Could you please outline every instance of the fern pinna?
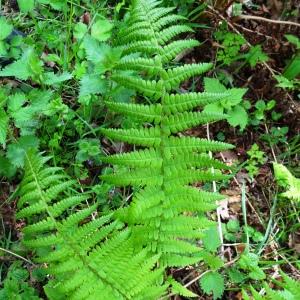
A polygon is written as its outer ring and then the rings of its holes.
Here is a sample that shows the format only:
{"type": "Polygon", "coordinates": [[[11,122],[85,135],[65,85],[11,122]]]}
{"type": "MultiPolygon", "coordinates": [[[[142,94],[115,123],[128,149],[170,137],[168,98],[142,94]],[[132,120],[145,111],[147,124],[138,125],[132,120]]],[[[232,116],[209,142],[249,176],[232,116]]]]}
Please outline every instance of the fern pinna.
{"type": "Polygon", "coordinates": [[[250,287],[251,295],[251,299],[247,292],[243,290],[242,292],[244,300],[287,300],[287,299],[291,300],[295,300],[300,299],[300,282],[293,279],[286,274],[281,271],[280,273],[282,277],[280,281],[272,279],[274,285],[276,285],[276,289],[272,288],[265,282],[264,285],[264,290],[265,292],[263,296],[261,292],[260,293],[255,290],[252,286],[250,287]]]}
{"type": "Polygon", "coordinates": [[[97,203],[93,203],[88,199],[89,195],[76,190],[77,186],[76,181],[70,180],[58,167],[45,167],[46,158],[31,152],[26,155],[25,174],[20,186],[17,218],[25,218],[28,222],[23,231],[24,237],[23,242],[26,247],[36,251],[37,257],[36,262],[46,265],[46,271],[52,278],[44,288],[48,298],[55,300],[61,299],[96,300],[144,299],[156,299],[165,290],[164,286],[156,286],[156,282],[161,277],[162,269],[151,270],[159,257],[156,256],[149,257],[145,249],[137,253],[131,240],[129,229],[122,230],[122,224],[118,221],[111,221],[111,215],[89,217],[96,213],[97,203]]]}
{"type": "Polygon", "coordinates": [[[118,46],[123,50],[123,56],[110,77],[113,81],[152,100],[152,104],[131,104],[106,101],[107,106],[111,111],[123,114],[145,122],[141,128],[123,129],[103,129],[102,133],[112,139],[125,142],[141,147],[132,152],[112,155],[102,160],[108,163],[120,166],[114,174],[103,175],[102,179],[117,186],[133,186],[136,191],[130,206],[116,212],[115,217],[124,222],[132,229],[134,239],[141,248],[145,247],[151,252],[160,254],[160,266],[184,266],[199,261],[199,248],[190,240],[202,237],[203,231],[213,224],[203,213],[215,207],[215,201],[221,199],[219,194],[200,191],[191,185],[197,182],[208,182],[228,178],[217,169],[227,169],[227,166],[209,156],[210,151],[220,151],[232,148],[229,144],[187,136],[179,133],[194,126],[223,119],[225,115],[205,113],[195,109],[210,103],[214,103],[244,93],[244,89],[232,89],[222,93],[193,92],[183,93],[178,92],[179,84],[193,76],[202,74],[212,67],[211,63],[189,64],[182,66],[174,66],[171,61],[183,51],[200,44],[193,39],[181,40],[173,40],[178,34],[192,31],[189,26],[177,24],[184,18],[169,13],[174,9],[159,7],[161,1],[149,0],[135,0],[133,4],[128,19],[118,35],[118,46]],[[194,215],[186,212],[199,213],[194,215]]]}

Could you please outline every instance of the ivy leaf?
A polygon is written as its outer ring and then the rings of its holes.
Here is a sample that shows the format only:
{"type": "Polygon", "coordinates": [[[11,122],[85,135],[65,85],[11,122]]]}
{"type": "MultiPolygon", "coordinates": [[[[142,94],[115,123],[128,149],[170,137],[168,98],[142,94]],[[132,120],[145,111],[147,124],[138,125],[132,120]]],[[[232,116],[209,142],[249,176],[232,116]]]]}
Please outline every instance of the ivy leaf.
{"type": "Polygon", "coordinates": [[[0,144],[4,145],[5,147],[7,133],[8,127],[9,118],[6,113],[1,107],[0,110],[0,144]]]}
{"type": "Polygon", "coordinates": [[[39,142],[37,138],[33,136],[23,136],[15,143],[8,145],[7,150],[7,155],[6,155],[12,165],[16,167],[23,167],[24,165],[25,152],[32,148],[34,149],[38,148],[39,142]]]}
{"type": "Polygon", "coordinates": [[[21,12],[26,13],[30,12],[34,9],[35,1],[36,0],[17,0],[19,8],[21,12]]]}
{"type": "Polygon", "coordinates": [[[99,20],[94,24],[92,25],[91,32],[91,36],[100,41],[106,41],[110,38],[112,29],[113,28],[113,24],[107,20],[99,20]]]}
{"type": "Polygon", "coordinates": [[[5,18],[1,17],[0,18],[0,29],[1,27],[0,34],[0,41],[1,41],[7,38],[11,33],[13,29],[13,26],[8,23],[5,18]]]}
{"type": "Polygon", "coordinates": [[[224,285],[224,280],[222,276],[219,273],[215,272],[208,272],[201,278],[199,282],[202,289],[206,294],[213,294],[213,299],[215,300],[221,298],[223,294],[225,288],[224,285]]]}
{"type": "Polygon", "coordinates": [[[103,79],[102,79],[100,75],[94,74],[86,74],[88,75],[84,75],[80,83],[80,97],[92,94],[103,94],[106,90],[106,81],[103,79]]]}
{"type": "Polygon", "coordinates": [[[234,106],[232,110],[231,110],[226,114],[228,115],[227,120],[231,126],[236,127],[236,126],[240,126],[240,129],[243,131],[248,123],[248,115],[246,111],[241,105],[236,105],[238,106],[234,106]]]}
{"type": "Polygon", "coordinates": [[[212,227],[205,231],[204,236],[202,240],[205,248],[210,251],[213,252],[215,252],[221,244],[217,228],[216,227],[212,227]]]}

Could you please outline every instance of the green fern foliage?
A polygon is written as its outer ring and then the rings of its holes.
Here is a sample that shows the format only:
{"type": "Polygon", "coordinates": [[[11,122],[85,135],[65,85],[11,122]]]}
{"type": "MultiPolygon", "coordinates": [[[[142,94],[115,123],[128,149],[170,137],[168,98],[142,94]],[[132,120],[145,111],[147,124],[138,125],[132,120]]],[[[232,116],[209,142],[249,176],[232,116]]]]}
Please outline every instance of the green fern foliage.
{"type": "Polygon", "coordinates": [[[146,250],[136,251],[132,240],[128,238],[130,234],[130,229],[125,229],[120,221],[113,221],[110,215],[101,216],[97,215],[97,203],[92,203],[88,194],[78,191],[76,181],[69,179],[60,168],[44,166],[48,159],[31,151],[26,155],[25,174],[19,189],[19,197],[17,218],[26,219],[26,226],[23,231],[24,237],[23,243],[27,247],[35,251],[37,256],[37,262],[45,265],[47,273],[53,278],[45,287],[45,291],[49,299],[97,299],[101,300],[140,299],[156,299],[165,291],[165,285],[156,286],[156,282],[161,278],[162,269],[158,268],[152,270],[158,259],[158,255],[149,256],[146,250]]]}
{"type": "Polygon", "coordinates": [[[292,300],[296,300],[300,298],[300,283],[282,272],[281,273],[282,281],[273,280],[275,284],[278,289],[273,288],[272,290],[265,282],[264,286],[264,290],[265,292],[263,294],[258,292],[252,287],[251,288],[251,295],[252,297],[250,298],[247,292],[243,290],[243,299],[248,300],[252,299],[255,300],[288,300],[286,299],[292,300]]]}
{"type": "Polygon", "coordinates": [[[151,100],[152,104],[137,104],[117,103],[107,100],[106,105],[112,112],[119,113],[144,122],[140,128],[121,129],[102,129],[102,134],[114,140],[125,142],[137,147],[136,151],[108,156],[104,161],[117,166],[113,174],[103,175],[102,179],[118,186],[132,186],[136,191],[129,206],[118,210],[114,215],[114,219],[123,221],[132,231],[132,236],[137,248],[146,249],[151,253],[160,255],[160,266],[183,266],[201,260],[199,248],[193,239],[201,239],[206,228],[216,225],[207,219],[204,213],[215,208],[215,202],[223,198],[219,194],[200,191],[192,185],[201,182],[219,181],[229,178],[221,172],[229,167],[210,157],[208,153],[233,148],[228,144],[184,135],[184,131],[192,127],[225,119],[225,115],[203,113],[200,108],[207,104],[224,100],[245,92],[238,89],[232,89],[222,93],[194,92],[181,93],[177,90],[184,81],[207,72],[213,65],[209,63],[189,64],[178,66],[173,63],[173,59],[186,50],[199,45],[195,39],[175,40],[182,33],[192,33],[190,26],[179,24],[184,18],[172,14],[173,8],[160,7],[161,1],[151,0],[134,0],[129,15],[118,34],[117,44],[124,54],[109,78],[116,83],[137,92],[139,96],[143,96],[151,100]]]}

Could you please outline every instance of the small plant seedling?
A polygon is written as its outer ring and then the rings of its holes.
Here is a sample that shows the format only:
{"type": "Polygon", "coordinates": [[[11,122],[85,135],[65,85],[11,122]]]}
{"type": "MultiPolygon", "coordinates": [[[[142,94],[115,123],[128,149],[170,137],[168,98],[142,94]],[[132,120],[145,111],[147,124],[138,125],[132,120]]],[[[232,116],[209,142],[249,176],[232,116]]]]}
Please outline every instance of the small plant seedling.
{"type": "Polygon", "coordinates": [[[267,158],[266,157],[264,152],[259,150],[259,147],[256,143],[251,146],[250,150],[247,151],[249,158],[246,162],[246,164],[245,168],[248,172],[251,178],[255,177],[258,174],[260,166],[265,163],[267,158]]]}

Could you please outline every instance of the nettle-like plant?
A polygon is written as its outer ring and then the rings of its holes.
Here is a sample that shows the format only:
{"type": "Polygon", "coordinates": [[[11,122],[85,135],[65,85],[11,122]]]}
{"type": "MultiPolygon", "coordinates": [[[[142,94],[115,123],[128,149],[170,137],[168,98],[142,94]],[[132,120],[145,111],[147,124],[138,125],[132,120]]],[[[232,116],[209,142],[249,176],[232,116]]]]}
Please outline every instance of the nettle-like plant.
{"type": "Polygon", "coordinates": [[[50,279],[45,288],[48,299],[97,299],[101,300],[138,299],[158,299],[171,284],[173,291],[187,296],[196,296],[163,274],[168,266],[184,266],[198,262],[206,256],[212,259],[208,253],[201,252],[199,240],[207,230],[216,224],[206,218],[206,213],[216,207],[215,202],[222,199],[221,195],[197,189],[193,184],[228,179],[221,171],[228,169],[226,165],[211,157],[211,152],[233,148],[228,144],[187,136],[183,132],[194,126],[224,119],[224,115],[202,112],[198,107],[243,95],[244,89],[230,89],[220,93],[178,92],[180,84],[191,77],[204,73],[213,66],[209,63],[176,66],[171,62],[178,54],[199,44],[196,40],[173,40],[178,34],[192,31],[187,25],[174,25],[184,18],[171,14],[172,8],[159,7],[160,1],[136,0],[131,7],[130,14],[118,34],[117,47],[122,50],[122,57],[109,76],[115,83],[136,91],[141,100],[143,95],[152,104],[116,103],[106,97],[106,105],[112,111],[137,119],[143,124],[140,128],[122,129],[103,129],[102,133],[111,138],[137,146],[134,152],[110,155],[102,160],[116,166],[113,174],[102,175],[103,179],[117,186],[131,186],[135,193],[130,204],[108,215],[100,216],[90,194],[83,193],[76,182],[70,179],[58,168],[44,166],[47,159],[30,152],[26,156],[25,174],[19,190],[20,196],[18,218],[25,218],[27,224],[24,230],[24,244],[36,253],[37,261],[45,266],[50,279]]]}
{"type": "Polygon", "coordinates": [[[222,174],[218,169],[229,169],[226,165],[210,157],[209,152],[226,150],[233,147],[228,144],[184,135],[184,131],[194,126],[224,119],[225,115],[201,112],[196,108],[244,94],[244,89],[231,89],[221,93],[197,92],[178,93],[181,83],[193,76],[199,75],[207,71],[213,66],[209,63],[189,64],[174,67],[173,59],[183,51],[199,45],[196,40],[173,40],[178,34],[191,31],[190,26],[178,25],[182,17],[169,13],[174,9],[159,7],[160,1],[135,0],[129,17],[118,35],[118,46],[123,50],[123,56],[111,78],[115,83],[134,90],[151,101],[152,105],[119,103],[107,101],[106,105],[110,110],[144,122],[141,128],[123,129],[103,129],[102,133],[112,139],[125,142],[140,147],[132,152],[112,155],[102,160],[117,166],[115,174],[103,175],[101,179],[118,186],[132,186],[135,192],[132,201],[128,207],[120,210],[114,215],[127,224],[132,230],[137,247],[146,248],[151,252],[160,255],[160,266],[183,266],[197,262],[201,259],[199,248],[193,240],[202,237],[204,231],[215,224],[206,218],[205,213],[215,207],[215,201],[222,199],[219,194],[199,190],[191,185],[200,182],[207,182],[226,179],[229,177],[222,174]]]}

